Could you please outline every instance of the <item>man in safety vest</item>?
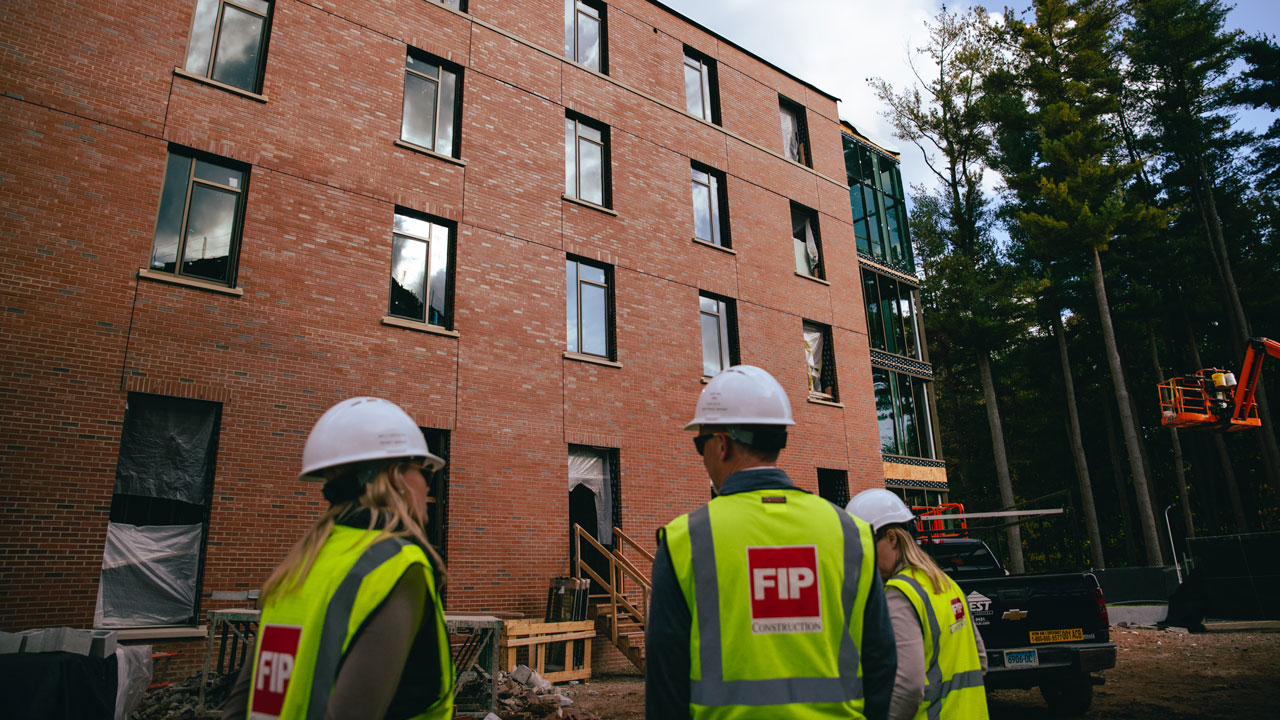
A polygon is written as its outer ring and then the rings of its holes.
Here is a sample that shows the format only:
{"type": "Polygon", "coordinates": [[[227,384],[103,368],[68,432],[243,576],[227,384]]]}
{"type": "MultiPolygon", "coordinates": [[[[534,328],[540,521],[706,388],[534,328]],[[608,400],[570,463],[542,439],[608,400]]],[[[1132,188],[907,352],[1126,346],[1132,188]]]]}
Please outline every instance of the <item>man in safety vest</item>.
{"type": "Polygon", "coordinates": [[[685,428],[699,431],[694,442],[718,496],[694,512],[680,516],[659,531],[647,632],[646,715],[651,720],[678,718],[886,718],[896,667],[896,651],[869,525],[824,500],[799,489],[777,465],[778,452],[786,446],[787,426],[795,424],[786,394],[773,376],[759,368],[740,364],[712,377],[698,400],[695,418],[685,428]]]}

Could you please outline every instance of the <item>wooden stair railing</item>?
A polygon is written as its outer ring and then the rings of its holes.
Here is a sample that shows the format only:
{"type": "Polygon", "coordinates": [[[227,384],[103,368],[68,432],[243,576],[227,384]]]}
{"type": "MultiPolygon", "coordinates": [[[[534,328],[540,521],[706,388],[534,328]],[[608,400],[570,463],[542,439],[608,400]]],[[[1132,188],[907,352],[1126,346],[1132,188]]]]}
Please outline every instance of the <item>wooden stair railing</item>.
{"type": "Polygon", "coordinates": [[[648,578],[623,552],[624,546],[629,545],[651,564],[654,557],[617,528],[612,528],[620,541],[618,549],[611,550],[603,546],[582,526],[574,524],[574,546],[572,574],[576,577],[587,576],[596,582],[607,595],[607,608],[597,608],[597,620],[603,616],[610,640],[639,669],[644,670],[643,633],[647,624],[648,601],[651,587],[648,578]],[[602,555],[609,565],[608,578],[603,577],[580,559],[583,539],[602,555]],[[637,630],[641,639],[633,641],[634,634],[619,633],[624,624],[637,630]],[[635,595],[637,591],[639,595],[638,603],[635,595]]]}

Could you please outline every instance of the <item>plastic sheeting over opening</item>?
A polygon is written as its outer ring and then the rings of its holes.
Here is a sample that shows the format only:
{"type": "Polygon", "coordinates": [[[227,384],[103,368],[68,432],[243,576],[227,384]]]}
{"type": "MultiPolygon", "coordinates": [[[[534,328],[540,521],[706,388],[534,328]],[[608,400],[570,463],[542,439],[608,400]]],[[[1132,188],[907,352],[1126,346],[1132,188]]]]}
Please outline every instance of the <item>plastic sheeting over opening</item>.
{"type": "Polygon", "coordinates": [[[196,505],[206,505],[213,473],[219,405],[215,403],[161,396],[132,393],[129,398],[116,472],[115,494],[173,499],[196,505]]]}
{"type": "Polygon", "coordinates": [[[813,330],[806,327],[803,332],[805,347],[805,353],[808,377],[808,388],[811,393],[825,393],[822,385],[823,333],[818,330],[813,330]]]}
{"type": "Polygon", "coordinates": [[[139,526],[111,522],[108,527],[95,623],[96,627],[127,627],[184,624],[191,621],[195,605],[196,581],[200,565],[200,549],[203,525],[139,526]]]}
{"type": "Polygon", "coordinates": [[[595,499],[597,523],[596,536],[597,540],[607,546],[613,542],[612,528],[614,524],[612,510],[612,495],[613,491],[606,452],[587,448],[570,448],[568,460],[568,487],[569,491],[582,484],[594,493],[595,499]]]}

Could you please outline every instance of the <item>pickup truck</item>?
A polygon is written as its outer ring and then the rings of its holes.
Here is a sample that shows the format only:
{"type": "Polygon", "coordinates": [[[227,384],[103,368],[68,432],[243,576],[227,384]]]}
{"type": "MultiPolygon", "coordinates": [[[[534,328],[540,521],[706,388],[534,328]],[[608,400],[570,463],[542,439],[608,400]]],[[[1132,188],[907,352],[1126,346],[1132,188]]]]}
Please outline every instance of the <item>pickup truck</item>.
{"type": "Polygon", "coordinates": [[[1093,686],[1105,680],[1092,674],[1116,666],[1116,645],[1109,640],[1109,622],[1104,596],[1093,573],[1055,573],[1010,575],[982,540],[960,537],[921,539],[921,545],[958,584],[965,594],[973,620],[983,636],[988,658],[988,671],[983,681],[988,689],[1029,688],[1038,686],[1049,707],[1060,714],[1074,715],[1086,712],[1092,702],[1093,686]]]}

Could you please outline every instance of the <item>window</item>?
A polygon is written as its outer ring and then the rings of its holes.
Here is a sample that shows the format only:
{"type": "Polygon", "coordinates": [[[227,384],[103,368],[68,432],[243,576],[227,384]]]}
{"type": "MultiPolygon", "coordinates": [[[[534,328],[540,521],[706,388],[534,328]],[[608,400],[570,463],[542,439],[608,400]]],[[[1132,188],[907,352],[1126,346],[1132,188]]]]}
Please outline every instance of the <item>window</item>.
{"type": "Polygon", "coordinates": [[[452,302],[453,227],[440,221],[412,215],[406,210],[397,210],[394,221],[389,303],[389,315],[445,328],[451,327],[452,302]]]}
{"type": "Polygon", "coordinates": [[[434,0],[441,4],[466,13],[466,5],[464,0],[434,0]]]}
{"type": "Polygon", "coordinates": [[[600,72],[606,72],[605,51],[605,5],[591,0],[565,0],[565,53],[566,57],[581,65],[600,72]]]}
{"type": "Polygon", "coordinates": [[[567,116],[565,122],[566,154],[566,195],[602,206],[609,206],[609,180],[608,131],[606,127],[575,116],[567,116]]]}
{"type": "Polygon", "coordinates": [[[897,163],[854,140],[850,135],[842,136],[857,247],[860,252],[867,254],[880,263],[896,267],[909,273],[915,273],[914,256],[908,232],[906,210],[901,177],[897,163]]]}
{"type": "Polygon", "coordinates": [[[797,274],[821,279],[826,274],[822,265],[821,245],[816,212],[792,202],[791,211],[793,242],[797,274]]]}
{"type": "Polygon", "coordinates": [[[691,166],[691,182],[694,219],[694,238],[723,247],[730,247],[727,205],[724,174],[696,163],[691,166]]]}
{"type": "Polygon", "coordinates": [[[808,379],[808,388],[810,397],[838,402],[838,396],[834,355],[832,344],[832,333],[829,326],[804,320],[803,327],[803,336],[808,379]]]}
{"type": "Polygon", "coordinates": [[[124,627],[195,624],[217,453],[221,406],[217,403],[137,393],[128,394],[105,544],[95,625],[99,627],[124,627]]]}
{"type": "Polygon", "coordinates": [[[862,272],[864,303],[866,307],[869,339],[872,348],[917,359],[922,359],[922,347],[918,339],[917,294],[912,286],[864,268],[862,272]]]}
{"type": "Polygon", "coordinates": [[[580,353],[610,359],[614,358],[612,278],[612,270],[609,266],[601,265],[569,256],[566,261],[567,319],[567,344],[569,352],[580,353]]]}
{"type": "Polygon", "coordinates": [[[265,61],[271,3],[266,0],[197,0],[194,18],[185,66],[185,71],[253,93],[260,92],[265,61]]]}
{"type": "Polygon", "coordinates": [[[933,430],[928,381],[917,377],[873,366],[873,382],[879,428],[883,454],[931,459],[936,457],[933,430]]]}
{"type": "Polygon", "coordinates": [[[721,123],[718,101],[718,90],[716,78],[716,68],[714,61],[686,46],[684,53],[684,74],[687,110],[690,114],[716,124],[721,123]]]}
{"type": "Polygon", "coordinates": [[[804,107],[780,96],[779,98],[782,136],[785,156],[789,159],[807,166],[811,166],[811,161],[809,149],[804,107]]]}
{"type": "Polygon", "coordinates": [[[443,65],[440,61],[420,53],[410,48],[406,55],[401,140],[452,157],[458,156],[455,128],[460,106],[458,72],[443,65]]]}
{"type": "Polygon", "coordinates": [[[842,510],[846,507],[850,499],[848,487],[848,470],[817,468],[819,496],[835,505],[842,510]]]}
{"type": "Polygon", "coordinates": [[[733,301],[706,293],[699,294],[703,366],[702,373],[704,377],[709,377],[739,362],[738,355],[736,324],[736,310],[733,301]]]}
{"type": "Polygon", "coordinates": [[[230,286],[234,285],[235,274],[244,210],[244,198],[249,171],[247,167],[233,161],[175,148],[170,151],[166,170],[150,265],[152,270],[209,281],[230,286]]]}

